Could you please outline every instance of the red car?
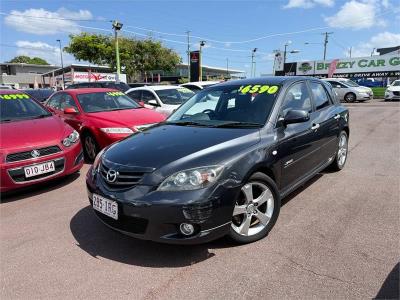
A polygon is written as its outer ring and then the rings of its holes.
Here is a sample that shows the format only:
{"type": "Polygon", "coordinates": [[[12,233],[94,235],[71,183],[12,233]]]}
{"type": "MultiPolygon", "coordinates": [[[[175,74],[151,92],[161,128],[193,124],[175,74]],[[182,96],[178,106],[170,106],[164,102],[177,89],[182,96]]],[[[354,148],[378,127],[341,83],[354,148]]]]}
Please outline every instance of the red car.
{"type": "Polygon", "coordinates": [[[47,107],[80,133],[86,158],[92,162],[101,149],[114,142],[125,138],[133,133],[151,125],[166,120],[163,115],[152,110],[143,107],[122,92],[117,90],[102,88],[89,88],[85,89],[74,89],[61,91],[52,95],[46,103],[47,107]]]}
{"type": "Polygon", "coordinates": [[[4,192],[67,175],[79,171],[83,164],[83,153],[78,134],[72,127],[66,124],[58,117],[51,114],[47,109],[24,93],[16,90],[0,90],[0,181],[0,191],[4,192]]]}

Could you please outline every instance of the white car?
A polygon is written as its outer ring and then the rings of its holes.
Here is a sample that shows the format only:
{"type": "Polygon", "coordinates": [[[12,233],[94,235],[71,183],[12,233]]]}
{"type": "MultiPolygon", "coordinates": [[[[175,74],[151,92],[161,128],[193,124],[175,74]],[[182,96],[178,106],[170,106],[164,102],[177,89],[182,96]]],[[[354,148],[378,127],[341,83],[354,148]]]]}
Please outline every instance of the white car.
{"type": "Polygon", "coordinates": [[[193,91],[193,92],[197,92],[208,87],[212,86],[221,82],[222,81],[203,81],[199,82],[190,82],[182,84],[179,86],[185,87],[193,91]]]}
{"type": "Polygon", "coordinates": [[[349,79],[343,78],[327,78],[323,81],[328,81],[331,85],[341,101],[350,102],[360,101],[364,101],[373,99],[373,92],[371,88],[361,86],[349,79]]]}
{"type": "Polygon", "coordinates": [[[392,84],[388,86],[385,92],[384,99],[385,97],[385,101],[394,100],[400,100],[400,80],[395,80],[392,84]]]}
{"type": "Polygon", "coordinates": [[[153,109],[167,116],[168,116],[184,102],[194,95],[194,92],[184,87],[179,86],[167,85],[158,85],[154,86],[146,86],[128,89],[125,93],[132,98],[147,108],[153,109]]]}

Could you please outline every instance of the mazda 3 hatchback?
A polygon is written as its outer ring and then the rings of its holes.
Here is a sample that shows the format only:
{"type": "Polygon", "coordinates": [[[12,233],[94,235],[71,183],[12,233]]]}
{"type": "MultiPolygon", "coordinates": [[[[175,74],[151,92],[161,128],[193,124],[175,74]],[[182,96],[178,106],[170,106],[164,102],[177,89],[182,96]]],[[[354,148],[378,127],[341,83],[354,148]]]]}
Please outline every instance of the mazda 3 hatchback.
{"type": "Polygon", "coordinates": [[[338,102],[329,84],[314,78],[290,77],[273,77],[222,83],[201,91],[182,105],[164,122],[139,132],[103,150],[97,157],[86,178],[89,199],[94,211],[103,223],[116,230],[131,236],[160,242],[190,244],[205,242],[227,235],[239,243],[253,242],[266,236],[277,220],[281,204],[281,199],[328,166],[339,171],[345,166],[348,150],[349,126],[349,111],[338,102]]]}
{"type": "Polygon", "coordinates": [[[5,192],[35,184],[71,174],[80,170],[83,164],[83,154],[78,132],[64,122],[58,117],[51,114],[48,110],[25,93],[17,90],[1,90],[0,97],[0,191],[5,192]]]}

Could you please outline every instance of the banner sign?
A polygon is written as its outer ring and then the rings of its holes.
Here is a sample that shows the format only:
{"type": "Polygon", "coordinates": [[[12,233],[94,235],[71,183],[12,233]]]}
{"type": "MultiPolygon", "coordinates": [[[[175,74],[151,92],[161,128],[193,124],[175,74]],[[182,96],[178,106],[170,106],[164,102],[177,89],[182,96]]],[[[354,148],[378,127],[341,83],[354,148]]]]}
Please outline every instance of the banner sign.
{"type": "Polygon", "coordinates": [[[190,54],[190,82],[194,82],[199,81],[200,71],[200,60],[201,60],[199,51],[191,51],[190,54]]]}
{"type": "MultiPolygon", "coordinates": [[[[297,62],[296,75],[299,76],[329,76],[338,77],[341,75],[345,75],[349,78],[349,74],[355,74],[350,77],[360,77],[354,75],[358,74],[367,73],[375,75],[371,77],[384,77],[378,74],[393,74],[400,71],[400,55],[382,55],[384,56],[379,56],[355,58],[349,58],[321,61],[313,61],[297,62]],[[334,75],[329,74],[330,70],[335,70],[331,73],[334,75]]],[[[286,63],[285,68],[286,70],[286,63]]]]}
{"type": "MultiPolygon", "coordinates": [[[[80,82],[93,82],[100,81],[98,82],[105,81],[116,81],[116,74],[114,73],[107,73],[87,72],[73,72],[72,81],[73,82],[75,83],[80,82]]],[[[122,82],[126,82],[126,74],[120,74],[119,79],[122,82]]]]}

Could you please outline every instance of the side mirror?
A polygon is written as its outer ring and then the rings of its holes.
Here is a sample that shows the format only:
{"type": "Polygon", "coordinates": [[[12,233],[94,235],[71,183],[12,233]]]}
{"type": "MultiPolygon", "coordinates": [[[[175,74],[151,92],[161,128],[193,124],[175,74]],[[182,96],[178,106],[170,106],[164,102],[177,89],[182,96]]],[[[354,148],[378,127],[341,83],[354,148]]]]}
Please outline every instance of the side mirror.
{"type": "Polygon", "coordinates": [[[65,113],[63,114],[76,114],[79,112],[75,109],[77,108],[71,107],[66,107],[63,112],[65,113]]]}
{"type": "Polygon", "coordinates": [[[138,104],[143,107],[145,106],[143,105],[145,105],[143,101],[139,101],[138,104]]]}
{"type": "Polygon", "coordinates": [[[159,105],[157,101],[158,100],[153,99],[155,100],[150,100],[149,99],[148,104],[152,106],[158,107],[159,105]]]}
{"type": "Polygon", "coordinates": [[[289,110],[286,114],[283,119],[283,122],[285,125],[290,124],[306,122],[309,120],[310,120],[309,112],[305,110],[289,110]]]}

